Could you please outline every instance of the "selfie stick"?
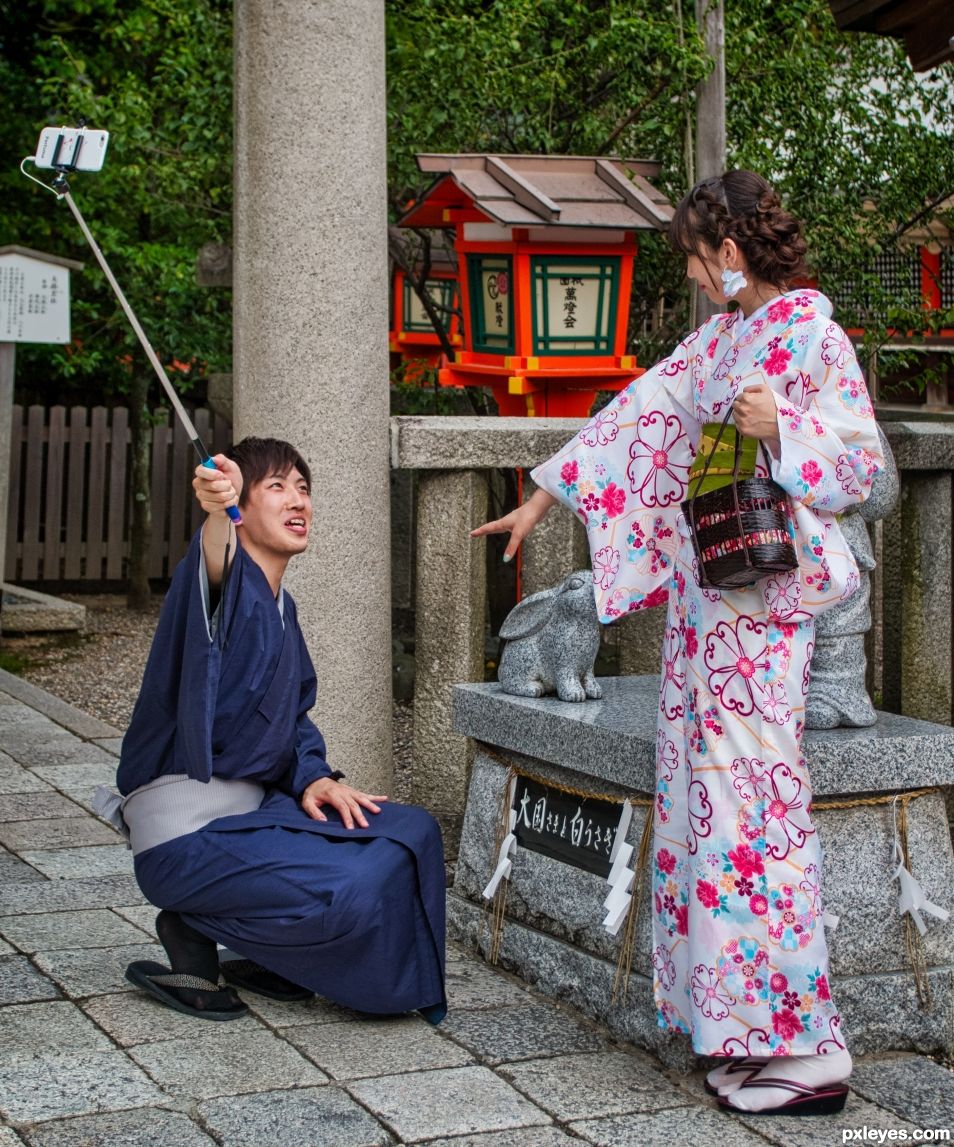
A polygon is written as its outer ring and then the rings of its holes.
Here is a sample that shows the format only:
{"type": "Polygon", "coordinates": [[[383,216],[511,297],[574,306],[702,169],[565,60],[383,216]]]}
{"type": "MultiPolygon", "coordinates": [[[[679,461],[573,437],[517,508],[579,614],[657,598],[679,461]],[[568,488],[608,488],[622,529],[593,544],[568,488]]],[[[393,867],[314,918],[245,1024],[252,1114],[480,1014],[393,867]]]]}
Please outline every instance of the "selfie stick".
{"type": "MultiPolygon", "coordinates": [[[[72,197],[64,173],[65,165],[57,165],[57,175],[49,189],[66,202],[76,220],[136,334],[199,458],[202,465],[213,470],[218,469],[201,439],[188,413],[184,407],[140,324],[72,197]]],[[[238,506],[228,506],[225,511],[235,524],[240,524],[242,520],[238,506]]],[[[35,180],[45,187],[43,181],[35,180]]]]}

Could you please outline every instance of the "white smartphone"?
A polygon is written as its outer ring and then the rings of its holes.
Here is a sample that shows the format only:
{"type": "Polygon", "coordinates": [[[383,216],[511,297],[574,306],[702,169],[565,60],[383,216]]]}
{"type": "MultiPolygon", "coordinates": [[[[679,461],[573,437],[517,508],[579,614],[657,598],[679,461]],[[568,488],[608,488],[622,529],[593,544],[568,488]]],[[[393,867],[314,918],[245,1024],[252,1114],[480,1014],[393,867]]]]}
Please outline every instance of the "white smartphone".
{"type": "Polygon", "coordinates": [[[86,128],[47,127],[41,133],[34,158],[37,168],[52,168],[61,164],[69,170],[86,171],[100,171],[103,165],[109,137],[108,131],[94,130],[86,128]]]}

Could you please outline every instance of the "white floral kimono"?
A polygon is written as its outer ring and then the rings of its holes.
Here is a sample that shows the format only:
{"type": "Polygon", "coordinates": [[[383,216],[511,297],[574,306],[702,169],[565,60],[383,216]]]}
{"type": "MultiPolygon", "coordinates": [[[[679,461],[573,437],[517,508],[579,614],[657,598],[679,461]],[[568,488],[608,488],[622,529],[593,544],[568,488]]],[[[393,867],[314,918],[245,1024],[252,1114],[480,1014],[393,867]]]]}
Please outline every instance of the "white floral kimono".
{"type": "Polygon", "coordinates": [[[587,529],[601,621],[669,600],[659,703],[653,861],[653,948],[654,990],[660,1027],[690,1033],[695,1053],[708,1055],[813,1054],[841,1047],[839,1015],[832,999],[822,914],[820,845],[810,816],[811,784],[800,745],[816,614],[847,598],[859,584],[857,568],[834,514],[867,496],[873,476],[883,464],[872,407],[850,340],[831,318],[831,303],[817,291],[801,290],[781,295],[746,318],[738,311],[713,317],[597,414],[567,446],[532,472],[533,480],[580,515],[587,529]],[[741,389],[763,381],[774,391],[781,443],[772,450],[771,476],[787,491],[793,506],[799,569],[735,590],[699,589],[694,551],[681,507],[703,424],[721,419],[741,389]]]}

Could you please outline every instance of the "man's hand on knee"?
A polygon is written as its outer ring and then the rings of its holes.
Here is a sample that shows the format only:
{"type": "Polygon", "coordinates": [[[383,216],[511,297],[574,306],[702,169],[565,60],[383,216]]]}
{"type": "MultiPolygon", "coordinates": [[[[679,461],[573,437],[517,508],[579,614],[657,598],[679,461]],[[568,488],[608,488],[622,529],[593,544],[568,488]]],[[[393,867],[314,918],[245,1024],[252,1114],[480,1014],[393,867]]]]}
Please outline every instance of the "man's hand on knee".
{"type": "Polygon", "coordinates": [[[350,786],[326,777],[315,781],[304,790],[301,797],[302,808],[311,818],[322,821],[327,821],[327,817],[321,810],[323,806],[330,806],[337,810],[345,827],[351,829],[358,825],[364,828],[368,827],[368,822],[361,809],[376,813],[381,811],[377,803],[388,800],[387,796],[379,795],[372,796],[355,789],[350,786]]]}

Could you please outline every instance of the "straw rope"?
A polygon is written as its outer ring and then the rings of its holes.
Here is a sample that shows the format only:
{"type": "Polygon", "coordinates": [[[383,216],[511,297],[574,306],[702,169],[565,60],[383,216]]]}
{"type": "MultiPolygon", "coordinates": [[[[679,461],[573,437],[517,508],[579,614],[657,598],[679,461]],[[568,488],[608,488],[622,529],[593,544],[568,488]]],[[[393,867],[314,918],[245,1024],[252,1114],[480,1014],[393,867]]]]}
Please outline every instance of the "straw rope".
{"type": "MultiPolygon", "coordinates": [[[[614,979],[611,1003],[625,1003],[635,947],[638,918],[642,904],[644,877],[651,848],[653,818],[648,811],[656,804],[652,797],[623,797],[591,791],[562,783],[522,768],[487,743],[476,740],[477,750],[506,769],[506,781],[502,791],[493,858],[494,866],[509,827],[510,795],[511,782],[518,777],[583,800],[593,800],[644,807],[647,811],[635,860],[632,898],[623,931],[614,979]]],[[[912,800],[943,791],[939,785],[885,795],[812,801],[809,811],[824,811],[899,803],[898,836],[905,866],[910,872],[907,809],[912,800]]],[[[904,921],[906,951],[914,978],[920,1011],[931,1009],[932,1002],[923,940],[907,912],[904,921]]],[[[490,916],[489,961],[494,964],[498,961],[504,925],[508,880],[501,880],[485,913],[485,923],[490,916]]]]}

